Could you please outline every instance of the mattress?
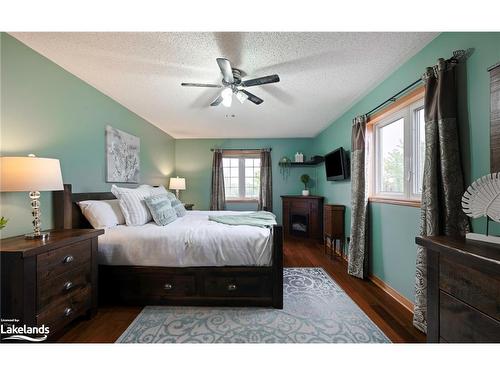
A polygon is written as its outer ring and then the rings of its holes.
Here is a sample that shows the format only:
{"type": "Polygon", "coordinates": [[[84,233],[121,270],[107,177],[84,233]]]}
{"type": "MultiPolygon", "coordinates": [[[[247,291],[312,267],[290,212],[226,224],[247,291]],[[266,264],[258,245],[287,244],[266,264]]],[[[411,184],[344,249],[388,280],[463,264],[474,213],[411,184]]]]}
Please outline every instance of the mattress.
{"type": "Polygon", "coordinates": [[[272,262],[272,240],[271,229],[244,225],[232,226],[207,220],[209,215],[227,215],[242,214],[242,211],[187,211],[186,215],[165,226],[158,226],[153,221],[142,226],[132,226],[120,225],[105,229],[105,234],[99,237],[98,244],[98,264],[107,265],[142,266],[185,267],[226,266],[270,266],[272,262]]]}

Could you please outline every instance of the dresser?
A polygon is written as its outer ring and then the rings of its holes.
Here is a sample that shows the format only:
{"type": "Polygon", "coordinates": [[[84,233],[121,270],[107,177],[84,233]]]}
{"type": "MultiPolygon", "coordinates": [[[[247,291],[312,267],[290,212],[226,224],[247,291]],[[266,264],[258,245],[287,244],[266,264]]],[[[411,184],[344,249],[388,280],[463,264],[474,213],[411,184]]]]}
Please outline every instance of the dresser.
{"type": "Polygon", "coordinates": [[[1,318],[7,320],[17,320],[16,325],[40,326],[44,325],[49,328],[49,338],[53,338],[64,332],[64,328],[75,319],[84,315],[90,318],[97,312],[97,246],[98,236],[104,233],[104,230],[84,229],[53,230],[47,240],[30,240],[20,236],[2,239],[0,244],[1,260],[1,318]]]}
{"type": "Polygon", "coordinates": [[[341,205],[325,204],[324,209],[324,240],[325,252],[331,251],[332,256],[338,252],[341,257],[343,255],[344,243],[345,239],[344,226],[345,206],[341,205]],[[337,241],[339,243],[339,247],[337,252],[337,241]]]}
{"type": "Polygon", "coordinates": [[[500,342],[500,245],[491,244],[483,242],[443,236],[417,237],[415,242],[425,248],[427,257],[427,341],[434,343],[440,342],[461,343],[483,343],[500,342]]]}
{"type": "Polygon", "coordinates": [[[283,224],[285,237],[292,236],[305,237],[315,239],[321,242],[323,238],[323,207],[324,197],[318,196],[287,195],[281,196],[282,200],[283,224]]]}

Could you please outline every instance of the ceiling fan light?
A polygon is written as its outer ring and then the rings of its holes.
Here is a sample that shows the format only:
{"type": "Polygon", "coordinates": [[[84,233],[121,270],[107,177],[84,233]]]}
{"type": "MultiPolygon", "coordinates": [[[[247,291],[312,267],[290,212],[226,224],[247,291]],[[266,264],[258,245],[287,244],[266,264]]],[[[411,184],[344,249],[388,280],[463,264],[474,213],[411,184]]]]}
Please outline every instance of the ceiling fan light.
{"type": "Polygon", "coordinates": [[[231,107],[232,101],[232,96],[227,96],[223,98],[222,105],[226,107],[231,107]]]}
{"type": "Polygon", "coordinates": [[[240,91],[239,90],[236,94],[237,99],[241,102],[239,103],[244,103],[248,97],[247,95],[240,91]]]}
{"type": "Polygon", "coordinates": [[[221,93],[221,96],[225,99],[232,96],[232,92],[233,93],[231,88],[227,87],[223,89],[221,93]]]}

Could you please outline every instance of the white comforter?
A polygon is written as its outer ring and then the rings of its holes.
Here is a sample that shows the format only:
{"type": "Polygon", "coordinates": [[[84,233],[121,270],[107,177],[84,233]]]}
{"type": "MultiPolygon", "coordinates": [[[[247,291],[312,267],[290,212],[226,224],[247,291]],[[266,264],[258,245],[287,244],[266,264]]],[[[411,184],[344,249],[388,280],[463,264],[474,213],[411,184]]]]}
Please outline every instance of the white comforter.
{"type": "Polygon", "coordinates": [[[127,265],[177,267],[215,266],[270,266],[272,259],[272,238],[270,229],[244,225],[234,226],[208,221],[208,215],[223,215],[242,214],[242,211],[188,211],[186,215],[163,227],[151,222],[142,226],[131,226],[119,225],[105,230],[105,234],[99,237],[98,243],[99,263],[105,265],[127,265]]]}

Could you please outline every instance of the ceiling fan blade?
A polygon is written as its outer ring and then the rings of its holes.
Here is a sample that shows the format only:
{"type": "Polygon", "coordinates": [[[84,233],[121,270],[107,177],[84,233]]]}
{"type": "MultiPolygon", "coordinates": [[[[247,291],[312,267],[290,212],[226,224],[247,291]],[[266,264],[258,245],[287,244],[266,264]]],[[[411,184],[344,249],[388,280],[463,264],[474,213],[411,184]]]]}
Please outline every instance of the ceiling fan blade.
{"type": "Polygon", "coordinates": [[[222,73],[224,81],[231,84],[234,83],[234,79],[230,62],[227,59],[223,58],[217,58],[216,60],[222,73]]]}
{"type": "Polygon", "coordinates": [[[280,80],[279,76],[277,75],[269,75],[271,76],[266,76],[248,80],[242,82],[242,86],[247,87],[266,84],[279,82],[280,80]]]}
{"type": "Polygon", "coordinates": [[[247,95],[248,100],[252,102],[257,105],[263,103],[263,100],[260,98],[256,96],[245,90],[239,90],[242,92],[246,95],[247,95]]]}
{"type": "Polygon", "coordinates": [[[216,84],[210,84],[192,83],[181,83],[181,86],[196,87],[201,87],[216,88],[220,88],[223,86],[216,84]]]}
{"type": "Polygon", "coordinates": [[[218,106],[221,102],[222,104],[223,99],[221,95],[220,95],[209,105],[212,106],[218,106]]]}

